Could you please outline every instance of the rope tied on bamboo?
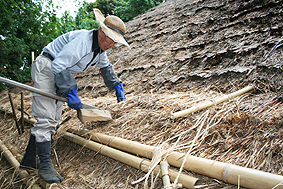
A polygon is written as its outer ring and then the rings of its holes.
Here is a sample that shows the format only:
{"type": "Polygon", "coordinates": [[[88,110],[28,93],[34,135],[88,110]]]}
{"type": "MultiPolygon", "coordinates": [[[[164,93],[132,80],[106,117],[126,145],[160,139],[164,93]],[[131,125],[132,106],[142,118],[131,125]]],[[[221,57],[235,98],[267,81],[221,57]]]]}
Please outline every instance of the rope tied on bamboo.
{"type": "MultiPolygon", "coordinates": [[[[283,183],[283,176],[262,171],[230,164],[228,169],[232,171],[228,178],[228,182],[235,185],[239,185],[239,174],[241,182],[240,186],[247,188],[275,188],[283,183]]],[[[189,155],[186,160],[184,167],[185,170],[190,171],[213,178],[223,181],[223,171],[227,165],[227,163],[217,161],[198,157],[191,155],[189,155]]],[[[153,151],[154,146],[145,145],[137,142],[124,139],[117,137],[112,144],[114,148],[134,154],[136,154],[139,156],[148,158],[149,154],[153,151]]],[[[180,168],[183,161],[179,161],[187,154],[177,152],[173,152],[168,156],[166,158],[169,164],[175,167],[180,168]]],[[[97,140],[100,139],[107,144],[109,139],[113,137],[100,133],[96,133],[97,137],[93,137],[93,140],[97,140]]],[[[182,183],[184,187],[193,188],[193,187],[197,180],[195,180],[186,178],[182,183]]],[[[216,122],[210,123],[214,125],[220,121],[226,114],[220,111],[221,119],[217,118],[216,122]]],[[[175,179],[177,174],[169,173],[172,175],[171,182],[175,179]]],[[[132,156],[123,163],[129,163],[133,158],[132,156]]],[[[192,130],[198,127],[200,123],[192,127],[191,130],[192,130]]],[[[141,160],[140,160],[135,168],[139,169],[138,168],[141,160]]],[[[65,139],[68,135],[68,131],[64,136],[65,139]]],[[[26,117],[25,121],[29,121],[26,117]]],[[[69,128],[73,132],[73,128],[69,128]]],[[[69,139],[67,140],[71,139],[69,135],[69,139]]],[[[149,163],[151,162],[143,161],[149,163]]]]}
{"type": "Polygon", "coordinates": [[[143,171],[144,172],[144,170],[142,170],[142,168],[143,162],[147,159],[142,159],[139,165],[139,170],[143,171]]]}
{"type": "Polygon", "coordinates": [[[153,159],[154,155],[158,150],[158,147],[154,147],[152,151],[150,153],[151,156],[148,158],[153,159]]]}
{"type": "Polygon", "coordinates": [[[169,174],[164,174],[163,173],[162,178],[165,176],[167,176],[171,177],[171,175],[169,174]]]}
{"type": "MultiPolygon", "coordinates": [[[[215,99],[210,99],[210,100],[214,104],[215,107],[217,105],[217,102],[215,101],[215,99]]],[[[199,110],[196,110],[199,111],[199,110]]],[[[198,107],[200,107],[198,106],[198,107]]],[[[198,108],[198,109],[200,109],[198,108]]]]}
{"type": "Polygon", "coordinates": [[[231,94],[229,94],[227,95],[228,101],[230,101],[234,99],[234,96],[231,94]]]}

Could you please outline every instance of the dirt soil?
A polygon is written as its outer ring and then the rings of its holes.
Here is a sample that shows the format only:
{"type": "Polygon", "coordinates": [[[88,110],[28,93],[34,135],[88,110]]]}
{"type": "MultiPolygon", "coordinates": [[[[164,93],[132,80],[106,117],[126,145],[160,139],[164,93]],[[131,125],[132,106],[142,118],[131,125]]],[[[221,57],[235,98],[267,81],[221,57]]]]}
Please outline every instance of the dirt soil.
{"type": "MultiPolygon", "coordinates": [[[[259,170],[282,176],[283,166],[282,136],[283,132],[282,122],[283,110],[282,86],[283,78],[282,70],[283,56],[283,30],[282,1],[278,0],[208,0],[169,0],[126,23],[127,30],[126,37],[131,47],[130,50],[118,44],[107,52],[109,60],[113,64],[118,77],[123,80],[127,101],[116,103],[115,92],[107,89],[99,75],[99,71],[94,67],[83,73],[74,75],[78,83],[79,95],[83,102],[109,110],[114,120],[105,122],[94,122],[83,124],[76,118],[76,112],[65,105],[61,121],[72,115],[70,120],[58,127],[58,131],[53,137],[52,160],[55,168],[65,179],[62,183],[54,184],[48,187],[71,188],[144,188],[145,181],[133,185],[131,183],[144,176],[144,172],[64,139],[64,133],[75,129],[77,134],[89,138],[85,131],[93,131],[142,143],[153,146],[159,146],[165,143],[171,146],[176,145],[176,152],[189,153],[190,155],[259,170]],[[171,114],[207,102],[213,102],[221,96],[235,92],[247,86],[254,86],[254,89],[236,98],[230,98],[226,102],[171,120],[171,114]]],[[[25,132],[19,136],[12,114],[7,91],[3,91],[0,97],[1,121],[0,138],[20,162],[28,141],[31,124],[25,123],[25,132]]],[[[24,184],[29,179],[39,182],[36,171],[30,171],[30,177],[21,180],[3,156],[1,156],[0,188],[27,188],[31,185],[24,184]]],[[[209,177],[187,170],[182,172],[200,179],[196,184],[195,188],[238,188],[236,184],[231,184],[219,179],[209,177]]],[[[15,107],[21,106],[21,98],[20,89],[10,88],[15,107]]],[[[25,110],[31,114],[32,99],[28,91],[24,91],[25,110]]],[[[148,181],[148,187],[162,188],[162,180],[158,179],[154,184],[148,181]]],[[[18,119],[21,111],[16,110],[18,119]]],[[[177,167],[169,167],[178,171],[177,167]]]]}

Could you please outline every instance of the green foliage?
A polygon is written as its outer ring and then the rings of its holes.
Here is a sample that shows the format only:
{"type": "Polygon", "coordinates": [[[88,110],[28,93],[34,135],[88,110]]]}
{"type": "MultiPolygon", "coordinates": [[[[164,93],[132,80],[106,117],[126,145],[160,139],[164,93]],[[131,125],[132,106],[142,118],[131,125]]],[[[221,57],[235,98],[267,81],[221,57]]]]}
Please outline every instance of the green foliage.
{"type": "Polygon", "coordinates": [[[65,11],[60,19],[59,18],[60,28],[61,34],[63,34],[70,31],[84,29],[88,30],[95,29],[99,28],[99,23],[96,21],[95,20],[94,14],[92,10],[92,4],[94,3],[88,3],[84,2],[82,6],[80,7],[76,16],[75,19],[70,15],[69,11],[65,11]]]}
{"type": "MultiPolygon", "coordinates": [[[[42,4],[40,3],[35,3],[30,0],[17,1],[11,0],[0,0],[0,6],[2,10],[0,13],[0,33],[1,37],[0,46],[0,73],[1,75],[16,81],[23,82],[29,79],[30,77],[31,52],[34,51],[36,56],[40,53],[42,48],[51,40],[55,38],[57,34],[56,31],[57,25],[55,12],[43,11],[42,4]]],[[[4,88],[2,84],[0,88],[4,88]]]]}
{"type": "Polygon", "coordinates": [[[74,28],[79,29],[84,29],[91,30],[89,29],[99,28],[99,23],[96,21],[95,20],[94,14],[92,8],[92,3],[90,4],[86,2],[84,2],[82,7],[80,7],[75,19],[75,23],[76,27],[74,28]]]}
{"type": "Polygon", "coordinates": [[[3,46],[1,45],[3,48],[4,49],[0,49],[5,52],[1,58],[2,63],[5,63],[2,65],[6,68],[3,71],[1,70],[2,73],[9,73],[13,74],[15,68],[17,67],[21,67],[26,61],[24,56],[27,51],[28,47],[25,43],[23,39],[18,38],[14,36],[11,37],[7,37],[4,41],[3,46]],[[13,64],[10,63],[13,62],[13,64]]]}
{"type": "Polygon", "coordinates": [[[117,12],[117,16],[118,16],[123,20],[126,22],[139,15],[145,12],[151,8],[156,6],[163,2],[163,0],[124,0],[123,2],[122,0],[122,5],[119,7],[115,8],[115,12],[117,12]],[[124,5],[123,3],[124,1],[124,5]]]}
{"type": "Polygon", "coordinates": [[[61,26],[61,32],[63,33],[67,33],[67,32],[75,30],[77,28],[76,26],[73,18],[68,11],[65,11],[59,21],[61,26]]]}
{"type": "MultiPolygon", "coordinates": [[[[99,27],[99,23],[95,21],[93,10],[93,8],[99,8],[105,16],[114,14],[120,17],[125,23],[134,17],[161,3],[164,0],[97,0],[92,3],[83,2],[75,18],[73,18],[67,10],[60,19],[56,15],[56,8],[52,0],[23,0],[19,1],[11,0],[0,0],[0,76],[8,78],[20,82],[24,82],[30,79],[31,52],[35,52],[35,57],[39,55],[43,48],[43,47],[60,35],[73,30],[84,29],[90,30],[99,27]]],[[[0,91],[7,86],[6,85],[0,84],[0,91]]]]}
{"type": "MultiPolygon", "coordinates": [[[[0,74],[1,76],[5,76],[11,79],[18,81],[25,81],[30,78],[30,67],[28,66],[28,62],[25,56],[26,52],[27,54],[28,47],[25,43],[23,39],[20,39],[14,36],[10,37],[8,37],[3,41],[2,39],[0,42],[0,51],[1,55],[0,62],[1,60],[0,74]]],[[[6,87],[5,86],[5,85],[0,85],[0,90],[6,87]]]]}
{"type": "MultiPolygon", "coordinates": [[[[114,0],[96,0],[95,2],[90,4],[93,7],[97,8],[105,15],[114,15],[115,13],[115,11],[114,10],[117,5],[117,3],[120,1],[114,0]]],[[[87,11],[91,11],[94,9],[92,8],[87,11]]]]}
{"type": "Polygon", "coordinates": [[[140,14],[145,12],[149,9],[158,5],[164,1],[162,0],[96,0],[96,2],[92,4],[93,6],[94,7],[100,9],[103,14],[105,15],[109,15],[114,14],[119,17],[125,22],[129,21],[130,20],[140,14]]]}

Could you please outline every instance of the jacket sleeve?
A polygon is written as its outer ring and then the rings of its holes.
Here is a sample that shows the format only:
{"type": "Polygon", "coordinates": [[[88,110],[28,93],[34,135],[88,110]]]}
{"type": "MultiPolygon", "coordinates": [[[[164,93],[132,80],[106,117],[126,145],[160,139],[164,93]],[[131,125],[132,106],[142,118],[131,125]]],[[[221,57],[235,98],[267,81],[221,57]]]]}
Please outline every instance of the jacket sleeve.
{"type": "Polygon", "coordinates": [[[101,68],[101,74],[104,80],[105,85],[110,89],[108,90],[113,90],[116,85],[120,83],[122,83],[122,81],[118,78],[116,72],[115,74],[113,66],[114,65],[110,64],[106,67],[101,68]]]}
{"type": "Polygon", "coordinates": [[[75,79],[70,73],[69,71],[65,70],[64,70],[60,72],[55,74],[55,81],[56,91],[57,95],[64,97],[66,97],[68,92],[77,87],[77,83],[75,79]]]}
{"type": "Polygon", "coordinates": [[[68,70],[69,67],[71,67],[77,63],[84,55],[86,51],[86,47],[84,42],[83,41],[83,40],[77,38],[73,40],[66,45],[64,47],[56,56],[56,57],[52,63],[52,70],[55,76],[55,81],[56,91],[57,95],[61,96],[66,97],[68,92],[75,88],[77,85],[77,83],[75,79],[68,70]],[[81,48],[76,48],[76,47],[80,47],[81,48]]]}
{"type": "Polygon", "coordinates": [[[105,85],[106,85],[109,90],[113,90],[116,85],[123,82],[117,77],[117,75],[114,71],[113,65],[109,62],[109,58],[108,60],[105,50],[104,52],[100,54],[100,56],[99,61],[97,65],[100,68],[101,72],[101,76],[103,77],[105,85]]]}

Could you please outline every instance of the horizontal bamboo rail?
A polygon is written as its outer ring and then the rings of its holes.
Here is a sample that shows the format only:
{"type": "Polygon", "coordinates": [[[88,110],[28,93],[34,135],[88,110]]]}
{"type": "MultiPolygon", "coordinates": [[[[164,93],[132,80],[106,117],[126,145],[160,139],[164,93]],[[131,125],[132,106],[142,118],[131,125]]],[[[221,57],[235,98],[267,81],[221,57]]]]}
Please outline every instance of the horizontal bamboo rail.
{"type": "MultiPolygon", "coordinates": [[[[139,169],[145,172],[147,172],[148,165],[150,164],[150,161],[146,160],[130,154],[121,151],[95,142],[76,135],[68,132],[67,131],[63,137],[68,140],[75,143],[80,145],[85,146],[89,149],[100,153],[100,154],[104,155],[121,162],[125,164],[129,165],[137,169],[139,169]]],[[[188,188],[194,188],[194,186],[198,179],[189,175],[181,174],[178,181],[185,187],[188,188]]],[[[179,173],[175,170],[169,169],[168,172],[171,177],[170,178],[171,182],[173,182],[179,173]]],[[[154,170],[155,175],[157,175],[159,171],[159,169],[157,166],[154,170]]],[[[160,173],[158,177],[162,177],[160,173]]]]}
{"type": "MultiPolygon", "coordinates": [[[[111,151],[117,152],[119,150],[113,149],[109,149],[109,147],[96,143],[95,145],[93,141],[89,141],[83,138],[67,132],[63,137],[68,140],[73,142],[77,144],[83,145],[87,144],[86,147],[94,151],[98,152],[98,151],[102,154],[126,164],[132,166],[145,172],[146,172],[146,169],[150,163],[150,161],[142,159],[132,155],[122,152],[121,152],[120,156],[123,157],[127,157],[126,160],[120,159],[115,159],[120,157],[119,156],[115,158],[112,154],[111,156],[111,151]],[[109,150],[105,153],[104,154],[106,148],[107,149],[109,150]],[[104,148],[103,152],[102,152],[101,148],[104,148]]],[[[193,187],[198,180],[198,179],[187,175],[181,174],[178,181],[185,187],[189,188],[193,188],[193,187]]],[[[169,169],[170,180],[173,182],[179,173],[171,169],[169,169]]],[[[33,118],[29,119],[27,117],[23,117],[25,121],[31,124],[33,124],[37,121],[33,118]]],[[[154,171],[155,175],[157,174],[158,170],[159,169],[155,169],[154,171]]],[[[160,173],[159,177],[162,177],[160,173]]]]}
{"type": "MultiPolygon", "coordinates": [[[[220,162],[198,157],[192,156],[188,156],[188,157],[184,166],[184,169],[190,171],[226,182],[231,184],[238,185],[239,181],[241,186],[247,188],[254,188],[261,189],[272,188],[283,181],[283,176],[278,175],[265,172],[250,168],[247,168],[227,163],[220,162]]],[[[124,139],[103,134],[92,132],[90,135],[92,140],[105,144],[118,149],[124,151],[144,157],[151,159],[156,149],[155,147],[124,139]]],[[[183,158],[186,154],[174,152],[166,158],[169,164],[176,167],[180,167],[182,163],[183,158]]],[[[34,123],[34,120],[24,119],[30,123],[34,123]]],[[[275,187],[278,189],[283,189],[283,186],[279,185],[281,186],[275,187]]],[[[76,130],[69,129],[70,132],[76,132],[76,130]]]]}
{"type": "MultiPolygon", "coordinates": [[[[186,160],[184,167],[184,169],[203,175],[236,185],[238,185],[238,179],[240,179],[240,186],[247,188],[253,188],[262,189],[271,188],[283,181],[283,176],[278,175],[265,172],[250,168],[247,168],[227,163],[220,162],[198,157],[192,156],[190,155],[186,160]]],[[[103,134],[92,132],[88,133],[90,134],[92,140],[108,145],[114,148],[134,154],[151,159],[156,149],[155,147],[146,145],[136,142],[116,137],[114,137],[103,134]]],[[[185,154],[181,153],[174,152],[167,157],[167,162],[171,165],[180,168],[185,154]]],[[[283,186],[280,186],[276,188],[283,188],[283,186]]],[[[74,132],[76,130],[68,130],[74,132]]]]}
{"type": "Polygon", "coordinates": [[[232,99],[245,93],[255,88],[252,86],[248,86],[244,88],[228,95],[226,95],[217,99],[203,103],[199,105],[192,107],[188,109],[177,112],[172,114],[171,117],[173,119],[189,114],[206,108],[210,107],[214,105],[216,105],[228,100],[232,99]]]}

